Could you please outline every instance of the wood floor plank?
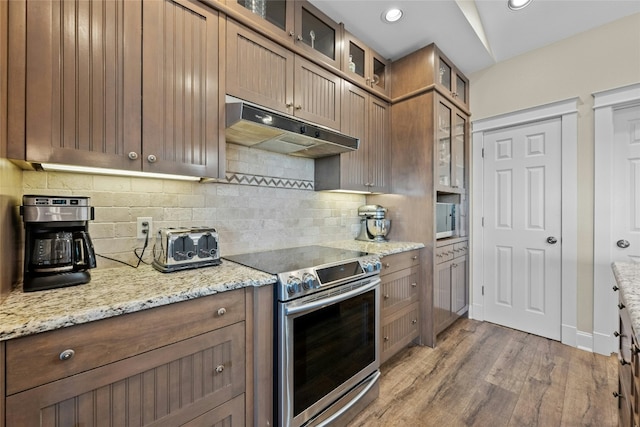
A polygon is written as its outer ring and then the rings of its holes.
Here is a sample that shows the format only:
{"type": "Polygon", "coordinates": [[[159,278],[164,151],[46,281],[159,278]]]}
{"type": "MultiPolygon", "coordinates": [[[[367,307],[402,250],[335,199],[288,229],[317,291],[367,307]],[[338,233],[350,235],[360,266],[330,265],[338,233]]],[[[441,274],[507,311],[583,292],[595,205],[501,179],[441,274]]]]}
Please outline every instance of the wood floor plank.
{"type": "Polygon", "coordinates": [[[618,378],[615,356],[609,358],[569,347],[557,342],[493,324],[466,319],[461,319],[439,336],[438,346],[434,349],[426,347],[410,347],[388,361],[381,369],[380,396],[350,423],[348,427],[365,427],[496,426],[600,426],[604,427],[617,425],[616,402],[610,395],[618,378]]]}

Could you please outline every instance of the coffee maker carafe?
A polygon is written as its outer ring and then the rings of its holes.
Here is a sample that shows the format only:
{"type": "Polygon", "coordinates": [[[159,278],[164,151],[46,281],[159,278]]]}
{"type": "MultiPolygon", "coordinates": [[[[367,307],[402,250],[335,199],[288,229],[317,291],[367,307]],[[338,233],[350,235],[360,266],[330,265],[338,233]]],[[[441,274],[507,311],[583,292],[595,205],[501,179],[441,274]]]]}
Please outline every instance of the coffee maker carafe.
{"type": "Polygon", "coordinates": [[[359,234],[356,238],[356,240],[380,242],[386,241],[386,236],[390,229],[390,220],[385,218],[387,209],[378,205],[365,205],[358,208],[358,214],[361,219],[361,229],[359,234]]]}
{"type": "Polygon", "coordinates": [[[94,219],[94,210],[89,204],[89,197],[74,196],[69,197],[25,195],[20,211],[23,218],[25,230],[24,277],[23,291],[27,292],[57,288],[88,283],[91,277],[88,270],[96,267],[95,253],[88,231],[88,221],[94,219]]]}

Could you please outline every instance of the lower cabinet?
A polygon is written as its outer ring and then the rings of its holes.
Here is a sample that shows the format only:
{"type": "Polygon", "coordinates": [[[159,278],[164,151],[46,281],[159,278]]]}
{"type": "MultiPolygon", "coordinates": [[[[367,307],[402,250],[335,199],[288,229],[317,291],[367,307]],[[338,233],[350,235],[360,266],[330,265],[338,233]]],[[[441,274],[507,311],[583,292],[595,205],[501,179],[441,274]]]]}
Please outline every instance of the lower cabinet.
{"type": "Polygon", "coordinates": [[[381,275],[381,350],[380,358],[382,364],[419,336],[419,286],[420,268],[418,250],[386,256],[382,258],[383,269],[381,275]]]}
{"type": "Polygon", "coordinates": [[[640,359],[638,353],[640,353],[640,348],[636,340],[636,334],[632,327],[628,311],[620,296],[619,303],[619,331],[613,334],[618,336],[619,345],[618,362],[619,360],[618,371],[618,390],[613,394],[618,400],[619,427],[635,427],[640,426],[640,359]]]}
{"type": "Polygon", "coordinates": [[[468,248],[468,241],[461,242],[436,248],[436,259],[434,283],[434,322],[436,334],[440,333],[468,311],[468,258],[467,254],[468,248]]]}
{"type": "Polygon", "coordinates": [[[7,377],[6,426],[90,426],[97,425],[130,426],[209,426],[214,425],[245,426],[246,354],[246,327],[244,317],[244,289],[171,305],[9,341],[6,345],[6,368],[8,372],[29,365],[51,365],[51,370],[57,373],[55,378],[47,378],[35,387],[11,377],[7,377]],[[126,334],[132,329],[138,331],[140,337],[128,337],[130,349],[139,349],[136,354],[103,364],[102,356],[123,351],[117,338],[104,338],[111,334],[126,334]],[[150,325],[166,325],[166,334],[158,334],[157,343],[167,339],[174,342],[164,345],[151,342],[146,336],[155,334],[150,325]],[[181,330],[171,329],[170,321],[173,311],[182,313],[181,330]],[[203,328],[210,329],[194,336],[190,320],[191,316],[199,319],[203,328]],[[38,345],[39,340],[55,347],[49,351],[38,345]],[[74,339],[81,345],[68,346],[74,339]],[[217,303],[224,300],[224,307],[217,303]]]}

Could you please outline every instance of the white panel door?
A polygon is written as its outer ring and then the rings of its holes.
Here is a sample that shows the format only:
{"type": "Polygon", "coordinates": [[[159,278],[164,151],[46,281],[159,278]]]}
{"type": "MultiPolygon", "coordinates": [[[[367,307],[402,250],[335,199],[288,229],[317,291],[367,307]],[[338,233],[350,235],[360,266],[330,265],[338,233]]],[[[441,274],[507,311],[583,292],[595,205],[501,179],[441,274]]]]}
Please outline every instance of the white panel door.
{"type": "Polygon", "coordinates": [[[613,150],[613,187],[614,191],[611,209],[613,221],[612,228],[613,246],[612,261],[640,261],[640,106],[636,106],[614,111],[614,126],[615,138],[613,150]]]}
{"type": "Polygon", "coordinates": [[[554,119],[492,131],[484,135],[484,260],[484,316],[485,320],[538,335],[558,340],[561,336],[561,119],[554,119]]]}

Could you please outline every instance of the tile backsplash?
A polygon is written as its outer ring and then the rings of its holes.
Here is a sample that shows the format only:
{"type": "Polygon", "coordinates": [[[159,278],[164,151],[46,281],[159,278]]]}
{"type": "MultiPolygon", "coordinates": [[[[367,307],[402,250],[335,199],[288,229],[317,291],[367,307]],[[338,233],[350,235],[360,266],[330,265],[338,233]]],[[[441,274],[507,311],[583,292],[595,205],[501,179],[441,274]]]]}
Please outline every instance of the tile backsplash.
{"type": "MultiPolygon", "coordinates": [[[[144,241],[136,238],[136,218],[141,217],[152,217],[154,231],[161,227],[211,226],[219,230],[221,255],[300,246],[353,238],[360,228],[356,209],[365,202],[365,196],[352,194],[316,192],[294,186],[302,182],[313,182],[313,161],[229,145],[227,151],[227,182],[190,182],[171,180],[34,171],[23,171],[23,194],[72,195],[89,196],[95,209],[95,220],[90,223],[89,230],[97,253],[131,263],[137,262],[133,249],[142,247],[144,241]],[[238,184],[229,179],[230,175],[258,177],[238,184]],[[293,186],[282,188],[272,183],[284,179],[293,182],[293,186]]],[[[120,264],[98,257],[98,267],[112,267],[120,264]]],[[[143,260],[152,261],[152,238],[143,260]]]]}

